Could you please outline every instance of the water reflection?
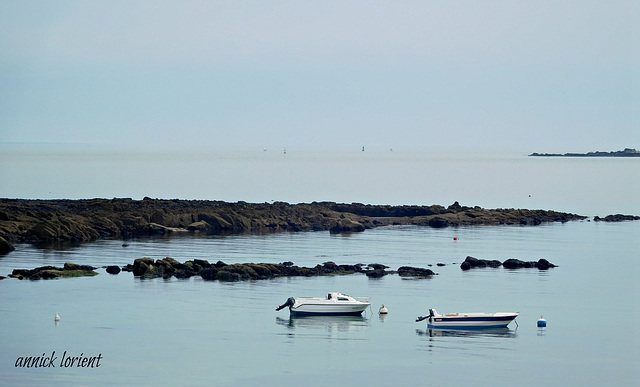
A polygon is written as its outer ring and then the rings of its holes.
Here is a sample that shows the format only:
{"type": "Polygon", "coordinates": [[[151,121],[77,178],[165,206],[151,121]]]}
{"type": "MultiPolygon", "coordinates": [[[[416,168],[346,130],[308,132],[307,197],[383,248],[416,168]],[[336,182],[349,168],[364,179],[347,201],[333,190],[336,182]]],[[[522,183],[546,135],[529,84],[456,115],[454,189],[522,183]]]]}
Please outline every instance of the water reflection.
{"type": "Polygon", "coordinates": [[[425,330],[416,329],[416,334],[420,336],[439,337],[478,337],[476,338],[485,337],[498,337],[515,338],[517,334],[515,330],[512,330],[506,327],[501,328],[479,329],[446,329],[428,328],[425,330]]]}
{"type": "Polygon", "coordinates": [[[336,333],[341,332],[347,332],[362,329],[368,326],[369,321],[367,318],[360,316],[313,316],[295,317],[291,316],[287,319],[276,317],[276,323],[292,330],[302,329],[303,330],[322,330],[328,332],[332,332],[336,333]]]}

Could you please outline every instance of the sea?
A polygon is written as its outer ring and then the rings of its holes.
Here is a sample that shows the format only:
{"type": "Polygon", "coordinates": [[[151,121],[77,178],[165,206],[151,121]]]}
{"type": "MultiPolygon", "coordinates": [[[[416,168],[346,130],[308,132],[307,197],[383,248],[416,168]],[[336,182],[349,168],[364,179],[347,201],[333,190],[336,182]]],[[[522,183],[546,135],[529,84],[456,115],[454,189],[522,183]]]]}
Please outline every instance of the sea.
{"type": "Polygon", "coordinates": [[[399,225],[370,229],[360,233],[290,232],[256,235],[199,236],[190,234],[125,240],[102,240],[74,246],[36,246],[18,243],[15,251],[0,257],[0,276],[15,270],[72,262],[97,266],[98,276],[34,281],[7,278],[0,281],[0,385],[89,385],[274,386],[297,385],[321,386],[454,385],[497,386],[635,385],[640,377],[640,343],[639,324],[640,221],[596,222],[592,217],[613,214],[640,215],[640,159],[537,157],[516,153],[454,153],[393,149],[319,151],[261,149],[236,151],[123,151],[83,148],[0,146],[0,198],[165,198],[301,203],[324,201],[403,205],[449,205],[556,210],[588,216],[582,221],[525,226],[514,225],[435,228],[399,225]],[[362,274],[233,282],[204,281],[200,278],[142,280],[129,273],[107,274],[104,265],[125,265],[140,257],[163,258],[168,256],[183,261],[197,258],[228,263],[294,262],[298,266],[313,266],[329,261],[339,264],[380,263],[394,270],[401,266],[429,267],[438,274],[426,279],[403,278],[392,274],[374,280],[362,274]],[[322,296],[332,291],[371,298],[371,307],[360,317],[290,317],[288,310],[274,311],[289,297],[322,296]],[[469,312],[519,312],[520,316],[505,329],[478,331],[428,329],[425,322],[414,322],[431,307],[442,313],[469,312]],[[489,268],[462,271],[459,264],[468,256],[484,259],[548,260],[558,266],[549,270],[489,268]],[[37,358],[37,366],[25,367],[26,358],[37,358]],[[544,329],[536,325],[541,316],[548,322],[544,329]],[[386,316],[377,313],[382,304],[390,311],[386,316]]]}

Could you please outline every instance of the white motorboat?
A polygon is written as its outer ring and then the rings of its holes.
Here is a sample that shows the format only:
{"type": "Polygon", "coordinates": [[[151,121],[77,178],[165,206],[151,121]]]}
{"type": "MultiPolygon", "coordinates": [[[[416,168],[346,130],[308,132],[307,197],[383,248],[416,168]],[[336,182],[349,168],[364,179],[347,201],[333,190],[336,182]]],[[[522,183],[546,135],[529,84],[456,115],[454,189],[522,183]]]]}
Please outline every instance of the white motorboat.
{"type": "Polygon", "coordinates": [[[366,308],[370,306],[369,297],[354,297],[336,292],[331,292],[325,297],[299,297],[297,298],[291,297],[282,305],[276,308],[276,312],[288,306],[292,316],[324,315],[348,316],[350,315],[355,316],[360,315],[366,308]]]}
{"type": "Polygon", "coordinates": [[[429,309],[429,315],[418,317],[415,322],[427,320],[427,328],[454,329],[471,329],[494,328],[507,327],[507,325],[517,317],[519,313],[515,312],[481,313],[476,312],[472,313],[457,313],[441,315],[434,309],[429,309]]]}

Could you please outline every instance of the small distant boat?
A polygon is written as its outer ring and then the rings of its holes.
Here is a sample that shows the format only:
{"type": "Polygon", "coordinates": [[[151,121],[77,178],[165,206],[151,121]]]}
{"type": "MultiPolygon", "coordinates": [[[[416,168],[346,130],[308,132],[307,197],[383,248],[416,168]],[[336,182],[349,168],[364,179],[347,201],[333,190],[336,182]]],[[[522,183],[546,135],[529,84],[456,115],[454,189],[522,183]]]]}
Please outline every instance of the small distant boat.
{"type": "Polygon", "coordinates": [[[429,309],[429,316],[421,316],[416,319],[416,323],[427,319],[427,328],[454,329],[473,329],[506,327],[520,314],[516,312],[480,313],[457,313],[442,315],[438,313],[435,309],[429,309]]]}
{"type": "Polygon", "coordinates": [[[331,292],[325,297],[299,297],[297,298],[291,297],[283,304],[276,308],[276,312],[288,306],[292,316],[332,315],[337,316],[359,316],[366,308],[370,306],[369,297],[354,297],[336,292],[331,292]]]}

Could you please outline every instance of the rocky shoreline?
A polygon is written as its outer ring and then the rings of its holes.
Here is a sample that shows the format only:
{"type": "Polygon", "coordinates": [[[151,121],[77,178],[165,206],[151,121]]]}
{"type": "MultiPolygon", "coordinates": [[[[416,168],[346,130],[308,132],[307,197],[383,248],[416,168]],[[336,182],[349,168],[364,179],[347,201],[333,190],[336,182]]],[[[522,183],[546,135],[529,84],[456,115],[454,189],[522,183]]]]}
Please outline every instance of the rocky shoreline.
{"type": "Polygon", "coordinates": [[[184,232],[203,235],[222,234],[263,233],[293,231],[361,232],[372,228],[391,225],[418,225],[438,228],[465,225],[537,225],[550,222],[564,222],[587,219],[585,216],[554,211],[519,209],[487,209],[462,206],[457,202],[447,207],[439,205],[425,206],[408,205],[404,206],[372,205],[356,203],[346,204],[323,202],[292,204],[281,202],[255,204],[243,202],[231,203],[219,201],[150,199],[136,200],[124,198],[108,199],[50,200],[0,199],[0,254],[6,254],[14,249],[13,245],[19,243],[45,244],[83,243],[105,238],[125,239],[143,236],[177,235],[184,232]]]}

